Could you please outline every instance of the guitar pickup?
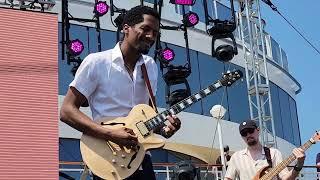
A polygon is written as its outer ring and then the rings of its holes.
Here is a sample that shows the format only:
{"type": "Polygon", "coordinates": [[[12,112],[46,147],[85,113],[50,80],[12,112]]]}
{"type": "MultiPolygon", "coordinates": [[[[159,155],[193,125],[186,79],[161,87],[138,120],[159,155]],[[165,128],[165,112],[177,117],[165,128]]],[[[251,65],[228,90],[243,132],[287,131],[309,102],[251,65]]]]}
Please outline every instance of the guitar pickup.
{"type": "Polygon", "coordinates": [[[150,133],[150,132],[143,121],[139,121],[141,122],[136,123],[136,126],[140,132],[144,137],[149,135],[150,133]]]}

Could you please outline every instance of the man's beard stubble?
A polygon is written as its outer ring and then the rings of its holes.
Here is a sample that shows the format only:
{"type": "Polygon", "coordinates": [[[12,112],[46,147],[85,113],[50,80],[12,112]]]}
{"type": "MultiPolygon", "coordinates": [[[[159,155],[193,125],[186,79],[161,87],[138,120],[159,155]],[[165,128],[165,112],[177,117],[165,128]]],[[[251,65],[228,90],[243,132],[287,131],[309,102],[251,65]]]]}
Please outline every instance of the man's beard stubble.
{"type": "Polygon", "coordinates": [[[248,143],[248,146],[253,146],[257,144],[257,141],[255,140],[251,140],[253,141],[248,141],[247,145],[248,143]]]}

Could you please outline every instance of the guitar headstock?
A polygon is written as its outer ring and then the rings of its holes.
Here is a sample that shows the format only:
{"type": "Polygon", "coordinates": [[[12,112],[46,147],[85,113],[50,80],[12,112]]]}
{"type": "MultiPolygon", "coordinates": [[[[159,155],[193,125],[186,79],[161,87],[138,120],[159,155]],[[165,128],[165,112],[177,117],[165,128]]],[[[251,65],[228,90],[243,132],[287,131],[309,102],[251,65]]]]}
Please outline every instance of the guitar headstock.
{"type": "Polygon", "coordinates": [[[222,79],[220,79],[220,83],[224,86],[230,86],[236,81],[243,77],[243,73],[239,70],[237,70],[232,72],[228,71],[227,72],[223,74],[222,79]]]}
{"type": "Polygon", "coordinates": [[[315,143],[320,141],[320,132],[316,131],[316,132],[311,139],[314,141],[311,143],[315,143]]]}

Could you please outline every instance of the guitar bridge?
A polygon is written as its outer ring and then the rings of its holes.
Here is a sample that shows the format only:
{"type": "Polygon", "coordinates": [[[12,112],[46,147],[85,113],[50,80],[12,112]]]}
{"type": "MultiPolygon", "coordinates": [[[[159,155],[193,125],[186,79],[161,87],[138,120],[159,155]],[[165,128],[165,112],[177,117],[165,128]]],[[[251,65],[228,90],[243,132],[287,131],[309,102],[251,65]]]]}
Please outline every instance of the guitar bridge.
{"type": "Polygon", "coordinates": [[[150,132],[146,126],[143,121],[139,121],[141,122],[136,123],[136,126],[137,128],[144,137],[149,135],[150,133],[150,132]]]}

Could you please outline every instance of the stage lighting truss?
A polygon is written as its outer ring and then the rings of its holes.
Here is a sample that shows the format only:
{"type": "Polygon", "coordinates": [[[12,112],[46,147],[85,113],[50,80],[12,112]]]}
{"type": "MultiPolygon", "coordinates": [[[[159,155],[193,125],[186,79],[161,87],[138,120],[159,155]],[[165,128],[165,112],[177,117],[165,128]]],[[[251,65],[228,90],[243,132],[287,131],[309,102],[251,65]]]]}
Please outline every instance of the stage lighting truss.
{"type": "Polygon", "coordinates": [[[105,1],[99,1],[95,3],[94,8],[94,12],[97,17],[100,17],[104,15],[108,12],[109,8],[109,7],[105,1]]]}
{"type": "Polygon", "coordinates": [[[170,3],[180,5],[187,5],[191,6],[195,4],[196,0],[170,0],[170,3]]]}
{"type": "Polygon", "coordinates": [[[43,13],[44,11],[45,10],[50,11],[56,5],[55,0],[9,0],[10,6],[11,8],[15,7],[19,7],[21,9],[40,9],[43,13]],[[18,4],[15,4],[15,2],[18,2],[18,4]]]}

